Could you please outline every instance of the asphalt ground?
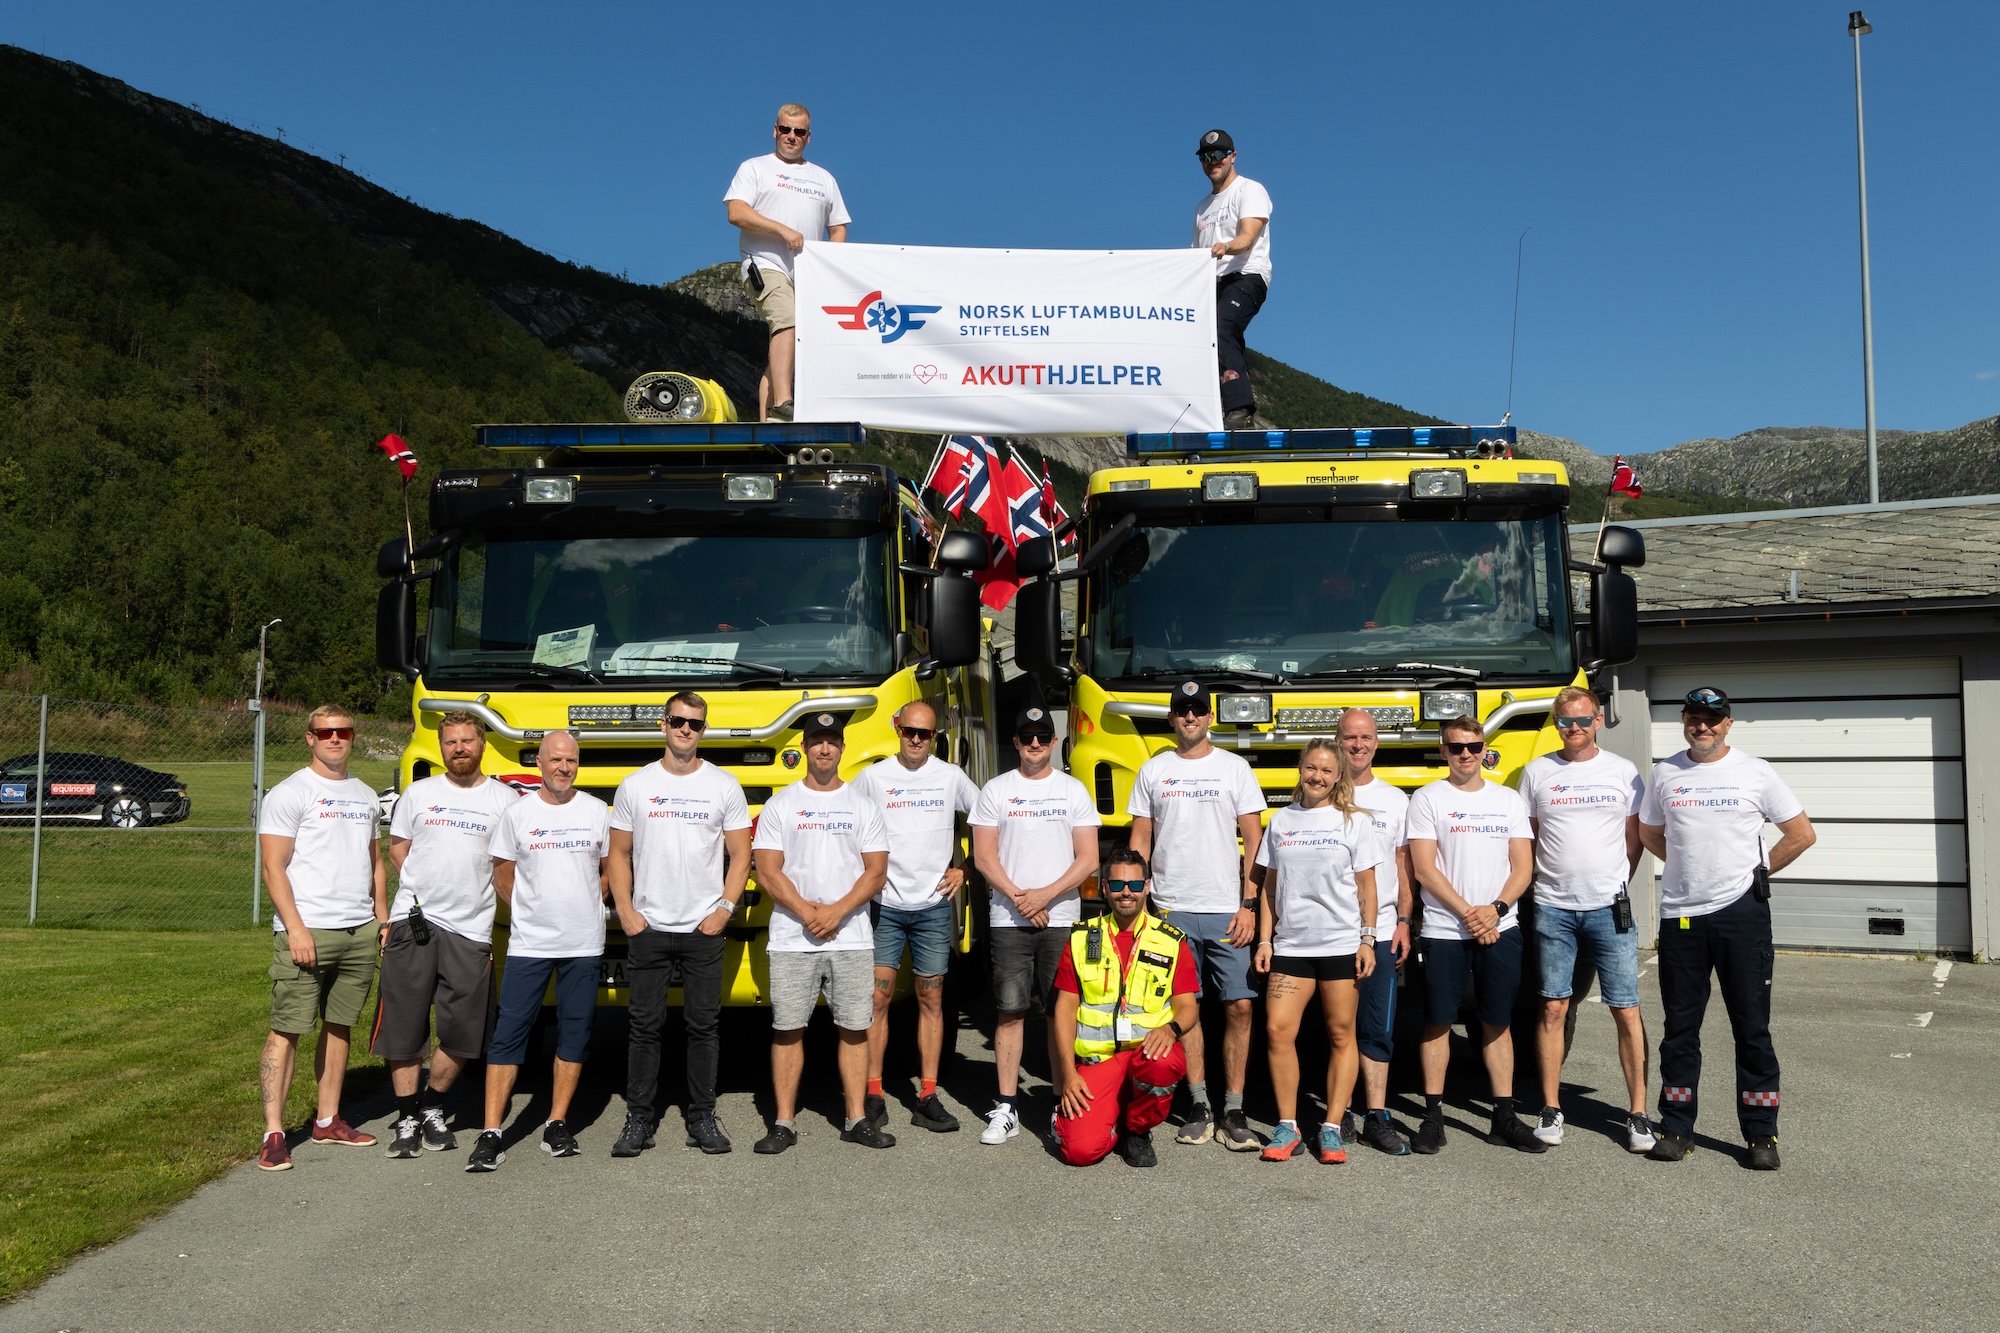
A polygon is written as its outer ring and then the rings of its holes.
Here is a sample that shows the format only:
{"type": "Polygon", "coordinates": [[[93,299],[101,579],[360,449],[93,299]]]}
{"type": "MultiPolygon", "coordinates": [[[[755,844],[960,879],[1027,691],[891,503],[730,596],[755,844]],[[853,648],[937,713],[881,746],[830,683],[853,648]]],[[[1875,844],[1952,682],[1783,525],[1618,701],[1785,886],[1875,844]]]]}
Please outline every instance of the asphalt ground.
{"type": "MultiPolygon", "coordinates": [[[[968,1126],[952,1136],[924,1133],[891,1101],[897,1147],[879,1152],[839,1142],[831,1041],[821,1014],[808,1041],[808,1092],[799,1147],[776,1159],[751,1154],[769,1099],[759,1016],[730,1016],[721,1113],[738,1150],[712,1159],[680,1146],[672,1109],[659,1148],[634,1161],[607,1155],[623,1119],[617,1030],[605,1028],[575,1117],[584,1156],[558,1161],[535,1151],[544,1095],[517,1096],[509,1159],[496,1175],[464,1175],[464,1150],[393,1163],[378,1149],[299,1148],[290,1173],[237,1169],[126,1241],[88,1256],[0,1314],[0,1330],[836,1328],[1047,1327],[1990,1329],[2000,1325],[2000,1098],[2000,968],[1788,955],[1777,960],[1775,1035],[1784,1069],[1783,1171],[1753,1174],[1741,1164],[1726,1021],[1718,1000],[1709,1011],[1700,1150],[1680,1165],[1634,1158],[1621,1145],[1622,1092],[1609,1017],[1589,1001],[1564,1078],[1571,1130],[1563,1146],[1534,1157],[1483,1142],[1483,1078],[1455,1081],[1449,1143],[1437,1158],[1389,1158],[1362,1147],[1340,1168],[1176,1145],[1158,1131],[1159,1167],[1139,1172],[1113,1158],[1083,1171],[1059,1163],[1031,1132],[998,1148],[977,1143],[975,1111],[990,1105],[991,1045],[978,1026],[961,1027],[943,1093],[968,1126]]],[[[1023,1108],[1030,1131],[1045,1127],[1050,1103],[1039,1083],[1023,1108]]],[[[1656,972],[1642,980],[1650,1038],[1659,1037],[1656,972]]],[[[1253,1072],[1252,1117],[1265,1130],[1270,1107],[1253,1072]]],[[[1407,1128],[1422,1104],[1403,1090],[1392,1100],[1407,1128]]],[[[386,1140],[386,1105],[361,1107],[386,1140]]]]}

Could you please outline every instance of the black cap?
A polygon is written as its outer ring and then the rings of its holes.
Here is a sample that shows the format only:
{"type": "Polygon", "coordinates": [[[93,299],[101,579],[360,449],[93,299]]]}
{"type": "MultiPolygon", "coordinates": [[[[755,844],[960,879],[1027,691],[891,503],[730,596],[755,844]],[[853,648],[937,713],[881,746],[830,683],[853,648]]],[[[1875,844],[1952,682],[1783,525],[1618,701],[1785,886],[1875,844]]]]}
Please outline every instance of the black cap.
{"type": "Polygon", "coordinates": [[[1199,680],[1189,679],[1180,682],[1173,687],[1169,708],[1170,716],[1188,714],[1206,715],[1211,711],[1210,696],[1199,680]]]}
{"type": "Polygon", "coordinates": [[[1708,687],[1701,687],[1687,692],[1684,703],[1684,711],[1707,711],[1722,717],[1732,717],[1732,710],[1729,698],[1723,691],[1708,687]]]}
{"type": "Polygon", "coordinates": [[[808,741],[817,734],[826,733],[833,735],[837,739],[844,741],[845,720],[839,715],[832,713],[821,713],[810,716],[804,728],[804,736],[808,741]]]}
{"type": "Polygon", "coordinates": [[[1235,151],[1233,140],[1227,131],[1220,129],[1212,129],[1200,137],[1197,149],[1197,154],[1219,149],[1226,153],[1235,151]]]}
{"type": "Polygon", "coordinates": [[[1047,711],[1039,707],[1029,707],[1018,714],[1014,727],[1014,734],[1018,736],[1027,732],[1045,732],[1052,738],[1054,734],[1054,723],[1047,711]]]}

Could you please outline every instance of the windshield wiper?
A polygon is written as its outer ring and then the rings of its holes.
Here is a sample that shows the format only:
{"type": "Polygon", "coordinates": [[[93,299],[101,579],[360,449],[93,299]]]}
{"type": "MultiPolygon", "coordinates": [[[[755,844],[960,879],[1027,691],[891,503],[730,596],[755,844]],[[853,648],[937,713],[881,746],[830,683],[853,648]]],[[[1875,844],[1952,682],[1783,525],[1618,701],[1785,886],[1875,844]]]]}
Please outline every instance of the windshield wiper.
{"type": "Polygon", "coordinates": [[[1154,667],[1145,668],[1138,673],[1141,678],[1155,679],[1165,675],[1223,676],[1269,683],[1284,683],[1288,677],[1284,675],[1246,668],[1187,664],[1165,669],[1154,667]]]}
{"type": "MultiPolygon", "coordinates": [[[[650,663],[688,663],[742,668],[761,674],[767,674],[782,681],[796,679],[792,672],[787,668],[736,658],[690,657],[675,656],[643,659],[650,663]]],[[[631,673],[639,676],[646,673],[631,673]]]]}
{"type": "Polygon", "coordinates": [[[1479,669],[1460,666],[1417,662],[1339,667],[1292,673],[1290,680],[1302,680],[1360,676],[1391,676],[1419,671],[1430,671],[1477,680],[1484,677],[1485,672],[1479,669]]]}
{"type": "Polygon", "coordinates": [[[520,662],[481,660],[459,665],[474,667],[512,670],[559,679],[583,680],[601,686],[604,682],[589,670],[530,661],[520,662]]]}

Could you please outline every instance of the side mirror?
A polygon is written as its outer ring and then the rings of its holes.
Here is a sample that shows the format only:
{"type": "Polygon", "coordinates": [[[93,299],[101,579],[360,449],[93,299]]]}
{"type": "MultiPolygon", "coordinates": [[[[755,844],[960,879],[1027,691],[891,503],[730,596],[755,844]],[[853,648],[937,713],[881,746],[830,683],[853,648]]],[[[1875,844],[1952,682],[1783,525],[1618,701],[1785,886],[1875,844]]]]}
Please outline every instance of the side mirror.
{"type": "MultiPolygon", "coordinates": [[[[975,662],[979,657],[981,624],[979,588],[970,578],[961,576],[941,576],[932,581],[928,664],[946,667],[961,667],[975,662]]],[[[984,539],[968,533],[981,543],[983,557],[984,539]]]]}
{"type": "Polygon", "coordinates": [[[965,530],[954,530],[944,534],[939,542],[937,562],[939,567],[969,574],[985,570],[989,562],[989,550],[985,535],[965,530]]]}
{"type": "Polygon", "coordinates": [[[1636,582],[1621,569],[1614,567],[1592,577],[1592,636],[1596,665],[1615,665],[1632,661],[1638,653],[1638,615],[1636,582]]]}
{"type": "Polygon", "coordinates": [[[376,661],[381,670],[398,672],[414,682],[418,673],[415,663],[416,649],[416,592],[414,584],[398,578],[385,585],[378,595],[376,630],[376,661]]]}
{"type": "Polygon", "coordinates": [[[1060,584],[1045,579],[1023,584],[1015,597],[1015,661],[1023,670],[1033,673],[1053,672],[1061,669],[1060,652],[1060,584]]]}
{"type": "Polygon", "coordinates": [[[408,572],[410,559],[408,542],[405,537],[398,536],[384,543],[378,553],[376,569],[378,577],[387,579],[400,577],[408,572]]]}
{"type": "Polygon", "coordinates": [[[1645,563],[1645,550],[1643,536],[1632,528],[1614,525],[1606,528],[1603,533],[1599,549],[1599,559],[1606,565],[1634,568],[1643,567],[1645,563]]]}
{"type": "Polygon", "coordinates": [[[1056,544],[1053,536],[1032,538],[1020,544],[1015,550],[1016,575],[1023,579],[1040,576],[1054,570],[1057,564],[1056,544]]]}

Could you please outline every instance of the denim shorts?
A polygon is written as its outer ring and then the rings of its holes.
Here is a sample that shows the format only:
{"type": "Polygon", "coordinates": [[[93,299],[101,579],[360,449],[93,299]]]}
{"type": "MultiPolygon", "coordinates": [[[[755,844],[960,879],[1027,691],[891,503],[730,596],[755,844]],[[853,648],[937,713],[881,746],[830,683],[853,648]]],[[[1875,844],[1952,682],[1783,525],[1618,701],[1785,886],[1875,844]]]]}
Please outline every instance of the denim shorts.
{"type": "Polygon", "coordinates": [[[1227,912],[1205,913],[1172,911],[1162,915],[1164,919],[1185,933],[1188,945],[1197,963],[1198,999],[1218,999],[1225,1002],[1253,999],[1257,993],[1251,984],[1253,947],[1232,945],[1224,938],[1234,913],[1227,912]]]}
{"type": "Polygon", "coordinates": [[[1639,1005],[1637,930],[1616,931],[1612,906],[1583,912],[1538,905],[1535,914],[1535,928],[1539,943],[1541,995],[1548,1000],[1570,998],[1580,942],[1586,943],[1599,974],[1603,1003],[1612,1008],[1630,1008],[1639,1005]]]}
{"type": "Polygon", "coordinates": [[[914,975],[935,978],[946,973],[956,934],[954,904],[944,899],[926,908],[910,909],[884,905],[878,908],[874,922],[875,967],[900,968],[907,944],[914,975]]]}

